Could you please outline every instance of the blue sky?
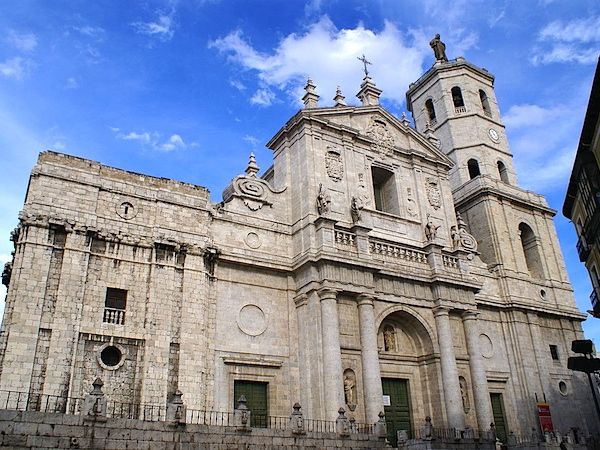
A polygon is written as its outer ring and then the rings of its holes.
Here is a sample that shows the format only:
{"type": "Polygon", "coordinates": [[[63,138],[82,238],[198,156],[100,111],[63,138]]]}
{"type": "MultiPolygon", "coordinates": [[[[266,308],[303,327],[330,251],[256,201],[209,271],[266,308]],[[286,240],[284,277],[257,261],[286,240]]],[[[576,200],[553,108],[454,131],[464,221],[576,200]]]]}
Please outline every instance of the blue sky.
{"type": "MultiPolygon", "coordinates": [[[[496,90],[522,187],[544,194],[553,208],[560,211],[588,99],[591,81],[600,47],[600,2],[594,0],[443,1],[439,0],[313,0],[309,1],[209,0],[83,1],[71,0],[0,0],[0,262],[8,260],[11,249],[9,233],[17,224],[30,171],[40,151],[51,148],[129,170],[196,183],[210,188],[212,201],[221,201],[221,192],[230,179],[244,170],[250,151],[256,153],[259,165],[265,170],[272,159],[264,144],[297,111],[307,75],[314,80],[323,105],[331,105],[337,84],[352,104],[362,78],[362,65],[355,58],[364,53],[373,64],[369,70],[381,90],[383,105],[399,117],[406,109],[404,97],[408,85],[434,63],[428,43],[435,33],[441,33],[450,58],[461,56],[496,75],[496,90]]],[[[580,310],[588,310],[591,287],[585,270],[577,259],[573,226],[558,213],[556,225],[580,310]]],[[[590,318],[583,324],[588,336],[600,343],[600,320],[590,318]]]]}

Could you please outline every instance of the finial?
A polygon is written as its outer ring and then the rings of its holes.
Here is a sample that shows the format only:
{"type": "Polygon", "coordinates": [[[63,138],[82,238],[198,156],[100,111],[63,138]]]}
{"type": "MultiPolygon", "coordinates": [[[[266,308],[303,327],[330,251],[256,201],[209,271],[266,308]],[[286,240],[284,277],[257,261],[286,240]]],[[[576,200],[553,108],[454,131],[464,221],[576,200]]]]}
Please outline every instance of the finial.
{"type": "Polygon", "coordinates": [[[304,89],[306,93],[302,99],[306,108],[313,108],[318,107],[318,101],[320,97],[315,92],[316,87],[310,77],[309,77],[305,86],[304,89]]]}
{"type": "Polygon", "coordinates": [[[257,164],[256,159],[254,153],[250,153],[249,161],[247,167],[245,171],[247,175],[254,177],[256,177],[256,175],[259,171],[260,169],[258,165],[257,164]]]}
{"type": "Polygon", "coordinates": [[[362,62],[363,62],[364,68],[365,78],[368,78],[369,74],[368,72],[367,65],[372,65],[372,63],[368,61],[363,53],[362,57],[357,57],[358,60],[362,62]]]}
{"type": "Polygon", "coordinates": [[[345,98],[342,94],[341,90],[339,86],[337,86],[336,93],[336,94],[333,100],[335,101],[335,106],[337,107],[346,106],[345,99],[345,98]]]}
{"type": "Polygon", "coordinates": [[[444,43],[441,41],[440,34],[436,34],[434,38],[430,41],[430,45],[434,52],[434,55],[436,59],[436,63],[439,62],[447,62],[448,60],[445,51],[446,47],[444,43]]]}
{"type": "Polygon", "coordinates": [[[407,117],[406,112],[403,112],[402,115],[401,120],[402,124],[408,127],[410,124],[410,123],[407,117]]]}

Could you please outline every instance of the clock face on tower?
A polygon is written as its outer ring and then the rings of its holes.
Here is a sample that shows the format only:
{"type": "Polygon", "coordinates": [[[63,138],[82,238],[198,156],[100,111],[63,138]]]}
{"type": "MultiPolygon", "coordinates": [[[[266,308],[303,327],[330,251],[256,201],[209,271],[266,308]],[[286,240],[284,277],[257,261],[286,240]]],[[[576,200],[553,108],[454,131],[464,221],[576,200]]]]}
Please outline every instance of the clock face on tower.
{"type": "Polygon", "coordinates": [[[489,128],[491,129],[488,130],[488,134],[491,140],[495,142],[498,142],[499,140],[499,136],[498,132],[494,129],[489,128]]]}

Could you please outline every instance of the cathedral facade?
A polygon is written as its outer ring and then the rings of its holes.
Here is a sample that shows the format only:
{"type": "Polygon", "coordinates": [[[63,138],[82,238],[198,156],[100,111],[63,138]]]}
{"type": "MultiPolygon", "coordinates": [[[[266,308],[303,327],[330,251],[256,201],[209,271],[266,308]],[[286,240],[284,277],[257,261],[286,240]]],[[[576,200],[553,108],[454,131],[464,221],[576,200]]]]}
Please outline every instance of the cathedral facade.
{"type": "Polygon", "coordinates": [[[98,376],[111,400],[134,405],[163,405],[179,389],[189,410],[231,411],[242,393],[256,416],[288,416],[295,401],[301,403],[305,417],[334,421],[341,406],[359,422],[374,423],[384,410],[389,431],[418,429],[429,415],[435,427],[489,429],[494,422],[498,435],[541,433],[537,404],[549,403],[554,428],[564,433],[575,427],[585,434],[598,430],[586,380],[566,368],[572,339],[582,339],[581,322],[586,317],[576,309],[552,219],[555,213],[541,196],[519,187],[493,87],[493,75],[461,58],[449,61],[443,57],[409,88],[406,99],[415,124],[391,114],[378,103],[381,92],[367,72],[358,93],[360,106],[347,106],[339,90],[331,107],[320,107],[313,82],[307,82],[303,107],[266,144],[273,151],[273,164],[260,176],[257,160],[251,155],[245,173],[232,179],[219,204],[211,203],[205,187],[133,173],[51,151],[41,153],[32,173],[19,225],[11,237],[16,247],[13,262],[3,277],[8,289],[1,339],[0,390],[82,398],[98,376]]]}

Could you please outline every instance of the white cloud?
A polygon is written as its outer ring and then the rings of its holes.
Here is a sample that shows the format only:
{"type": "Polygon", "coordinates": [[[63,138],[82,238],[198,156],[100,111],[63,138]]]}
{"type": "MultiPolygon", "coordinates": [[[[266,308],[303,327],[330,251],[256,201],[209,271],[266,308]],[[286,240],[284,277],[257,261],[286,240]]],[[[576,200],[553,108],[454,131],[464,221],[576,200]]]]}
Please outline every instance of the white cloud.
{"type": "Polygon", "coordinates": [[[598,43],[600,43],[600,15],[569,21],[556,20],[546,25],[538,34],[538,44],[535,46],[531,60],[533,64],[567,63],[594,64],[598,58],[598,43]]]}
{"type": "Polygon", "coordinates": [[[240,91],[242,91],[246,90],[246,86],[240,81],[235,79],[231,79],[233,80],[230,80],[230,85],[240,91]]]}
{"type": "Polygon", "coordinates": [[[128,133],[122,133],[120,129],[116,127],[110,127],[111,131],[113,131],[118,139],[126,141],[136,141],[140,143],[145,147],[153,150],[169,152],[178,149],[183,149],[187,148],[187,145],[179,134],[171,134],[171,136],[165,140],[163,139],[161,134],[157,132],[137,132],[133,131],[128,133]]]}
{"type": "Polygon", "coordinates": [[[250,99],[250,103],[255,104],[262,106],[268,106],[272,104],[275,99],[275,94],[271,90],[267,89],[258,89],[253,95],[250,99]]]}
{"type": "Polygon", "coordinates": [[[524,177],[520,180],[522,186],[527,189],[548,194],[552,192],[559,192],[567,185],[572,166],[580,130],[580,118],[574,114],[565,114],[565,111],[581,110],[584,106],[583,101],[578,95],[567,104],[556,104],[549,106],[542,106],[534,104],[512,105],[503,119],[510,137],[516,170],[524,177]]]}
{"type": "Polygon", "coordinates": [[[82,34],[87,36],[98,40],[102,40],[103,36],[104,36],[105,30],[101,27],[86,25],[87,26],[75,27],[74,28],[75,30],[82,34]]]}
{"type": "Polygon", "coordinates": [[[545,26],[539,33],[539,40],[551,40],[567,42],[580,42],[585,43],[600,42],[600,16],[584,18],[566,22],[560,20],[554,21],[545,26]]]}
{"type": "Polygon", "coordinates": [[[519,128],[535,126],[547,124],[550,120],[558,119],[562,113],[561,109],[556,107],[550,108],[545,108],[538,105],[530,104],[523,104],[519,105],[513,105],[503,117],[504,123],[509,129],[514,130],[519,128]]]}
{"type": "Polygon", "coordinates": [[[171,151],[177,148],[183,148],[187,147],[180,135],[176,134],[174,134],[170,136],[170,138],[165,143],[161,144],[161,148],[166,151],[171,151]]]}
{"type": "Polygon", "coordinates": [[[0,75],[1,75],[7,78],[11,78],[19,80],[22,79],[28,70],[30,65],[30,61],[21,57],[15,57],[8,59],[0,64],[0,75]]]}
{"type": "Polygon", "coordinates": [[[37,44],[37,38],[35,34],[31,33],[18,33],[14,30],[10,30],[4,40],[14,47],[20,51],[25,52],[31,52],[36,48],[37,44]]]}
{"type": "Polygon", "coordinates": [[[79,88],[79,84],[75,78],[74,77],[70,77],[66,80],[65,89],[77,89],[79,88]]]}
{"type": "Polygon", "coordinates": [[[257,137],[250,135],[245,135],[243,138],[244,141],[251,145],[252,148],[256,148],[257,147],[259,143],[259,139],[257,137]]]}
{"type": "MultiPolygon", "coordinates": [[[[274,101],[269,92],[274,95],[285,92],[299,102],[303,94],[302,89],[308,76],[312,78],[324,103],[331,104],[338,84],[348,97],[358,90],[363,75],[361,64],[355,59],[364,53],[373,64],[370,71],[375,82],[385,89],[382,96],[400,105],[404,100],[404,94],[408,85],[420,76],[425,59],[430,53],[428,42],[422,33],[412,30],[404,35],[390,22],[386,22],[383,29],[378,32],[367,29],[359,24],[355,29],[337,29],[328,17],[324,16],[317,22],[311,25],[303,34],[293,33],[283,38],[272,52],[264,53],[254,49],[240,30],[234,31],[223,37],[209,43],[209,47],[214,48],[227,55],[231,61],[256,74],[259,88],[252,96],[250,102],[266,106],[274,101]]],[[[470,45],[474,38],[466,35],[466,45],[470,45]]]]}
{"type": "Polygon", "coordinates": [[[170,40],[174,34],[173,12],[167,14],[159,12],[158,17],[155,21],[147,22],[134,22],[132,25],[138,33],[159,37],[162,40],[170,40]]]}

